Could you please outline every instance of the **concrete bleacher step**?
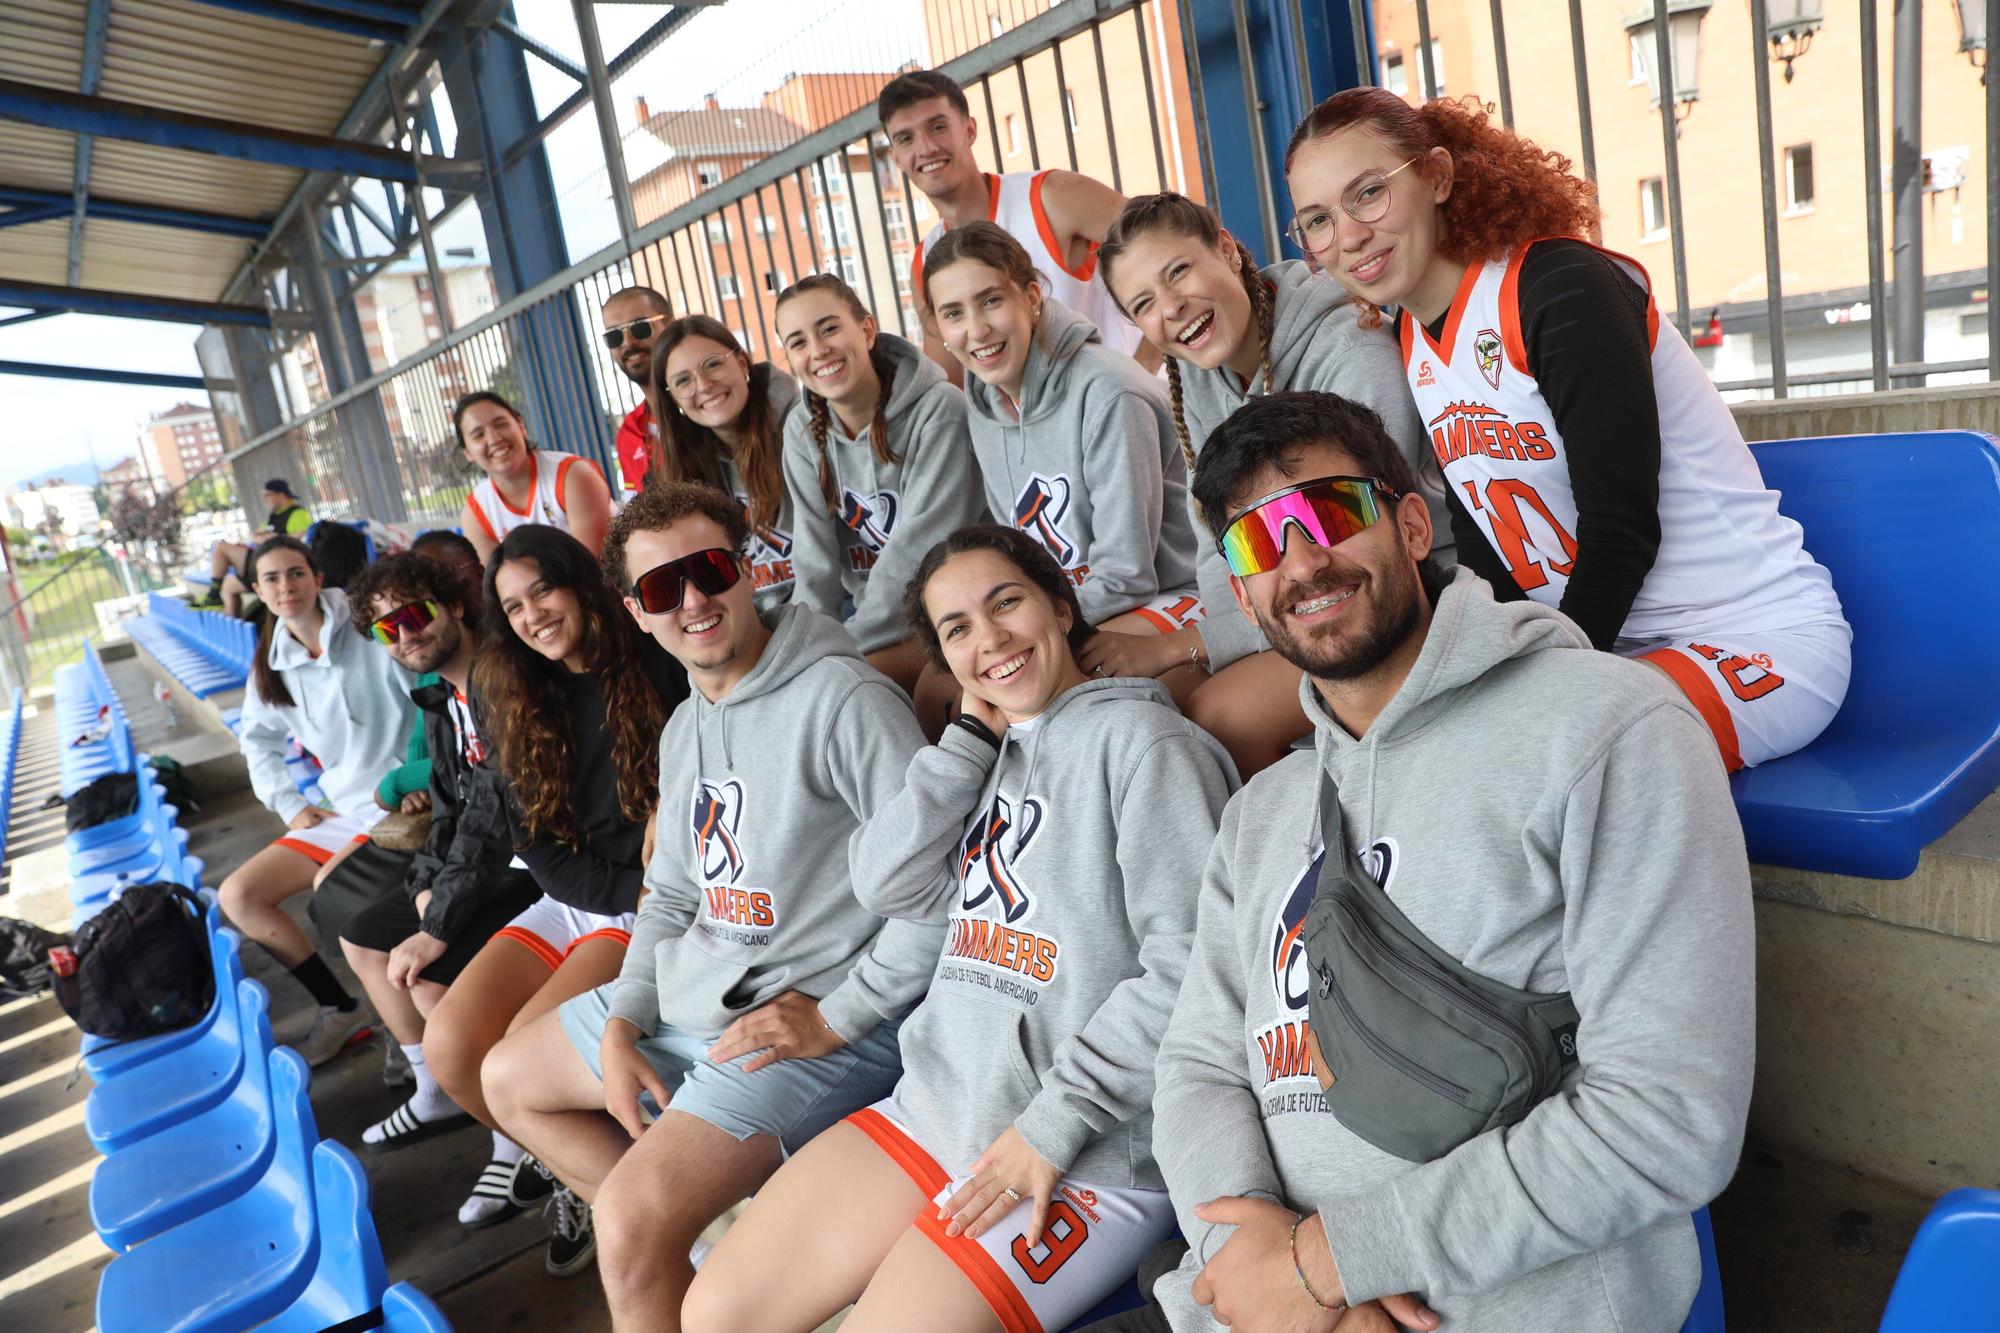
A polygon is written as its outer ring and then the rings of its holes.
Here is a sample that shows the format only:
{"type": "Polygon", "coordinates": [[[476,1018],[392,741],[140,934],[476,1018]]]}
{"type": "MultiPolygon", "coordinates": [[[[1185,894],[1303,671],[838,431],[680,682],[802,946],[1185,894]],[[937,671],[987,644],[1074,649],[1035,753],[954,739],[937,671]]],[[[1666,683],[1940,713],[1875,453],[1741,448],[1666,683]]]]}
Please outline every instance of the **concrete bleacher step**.
{"type": "Polygon", "coordinates": [[[109,650],[104,653],[106,673],[125,708],[136,751],[173,758],[181,764],[205,798],[249,787],[249,775],[235,736],[221,723],[220,710],[240,707],[242,692],[233,689],[198,700],[147,652],[128,644],[114,658],[109,650]],[[154,695],[156,685],[166,683],[174,699],[174,716],[154,695]]]}

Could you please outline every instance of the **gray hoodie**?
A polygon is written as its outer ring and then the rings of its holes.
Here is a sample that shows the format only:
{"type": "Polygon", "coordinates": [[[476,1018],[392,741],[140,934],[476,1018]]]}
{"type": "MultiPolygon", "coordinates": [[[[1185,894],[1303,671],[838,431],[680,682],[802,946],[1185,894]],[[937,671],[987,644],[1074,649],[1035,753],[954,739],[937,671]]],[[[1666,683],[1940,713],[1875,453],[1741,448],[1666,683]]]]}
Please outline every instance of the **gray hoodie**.
{"type": "Polygon", "coordinates": [[[1152,1151],[1153,1064],[1191,946],[1197,887],[1185,870],[1206,856],[1221,809],[1238,783],[1232,762],[1214,739],[1179,716],[1164,688],[1151,680],[1105,679],[1071,687],[1026,728],[1010,727],[997,749],[956,726],[910,761],[905,789],[870,817],[855,841],[857,859],[874,871],[855,891],[869,907],[896,918],[950,922],[930,990],[900,1032],[906,1072],[894,1094],[895,1114],[950,1171],[965,1170],[1011,1124],[1050,1164],[1085,1181],[1130,1188],[1164,1188],[1152,1151]]]}
{"type": "MultiPolygon", "coordinates": [[[[756,605],[760,613],[767,613],[789,602],[794,585],[793,546],[794,507],[789,486],[785,486],[776,523],[761,527],[753,527],[748,550],[751,561],[756,605]]],[[[789,414],[799,400],[801,392],[795,380],[772,365],[766,391],[772,421],[778,432],[778,445],[782,452],[783,428],[789,414]]],[[[733,458],[720,458],[724,487],[748,508],[748,489],[733,458]]]]}
{"type": "MultiPolygon", "coordinates": [[[[1455,563],[1443,479],[1410,394],[1399,345],[1388,327],[1361,328],[1355,304],[1336,280],[1310,270],[1303,261],[1281,261],[1260,271],[1275,287],[1274,323],[1270,354],[1273,383],[1248,385],[1259,394],[1281,389],[1327,391],[1368,407],[1380,415],[1390,436],[1400,446],[1430,506],[1435,536],[1433,551],[1447,566],[1455,563]]],[[[1238,609],[1228,583],[1229,569],[1207,525],[1194,513],[1194,527],[1199,539],[1198,582],[1207,617],[1200,628],[1212,671],[1269,646],[1260,629],[1238,609]]],[[[1249,397],[1228,368],[1204,371],[1182,363],[1183,413],[1193,448],[1198,455],[1209,435],[1249,397]]]]}
{"type": "Polygon", "coordinates": [[[1196,539],[1186,499],[1186,474],[1164,387],[1125,354],[1107,347],[1096,325],[1050,298],[1027,358],[1019,420],[1001,391],[968,374],[965,387],[972,442],[992,514],[1039,537],[1070,574],[1087,620],[1093,625],[1167,595],[1194,591],[1196,539]]]}
{"type": "Polygon", "coordinates": [[[1742,1141],[1754,1061],[1753,933],[1745,846],[1713,740],[1686,699],[1642,665],[1595,651],[1568,619],[1530,602],[1495,603],[1486,584],[1463,571],[1444,594],[1418,659],[1399,691],[1359,742],[1330,717],[1307,678],[1301,693],[1317,744],[1260,773],[1227,808],[1205,875],[1195,952],[1160,1057],[1155,1105],[1159,1157],[1192,1253],[1155,1287],[1178,1333],[1217,1328],[1188,1290],[1198,1268],[1227,1238],[1228,1228],[1199,1222],[1192,1207],[1217,1196],[1258,1195],[1321,1214],[1349,1301],[1414,1290],[1430,1301],[1452,1333],[1544,1333],[1551,1329],[1670,1333],[1682,1324],[1700,1277],[1690,1215],[1730,1179],[1742,1141]],[[1564,1088],[1509,1129],[1490,1131],[1420,1166],[1376,1150],[1330,1115],[1308,1062],[1306,966],[1297,930],[1315,889],[1320,771],[1336,782],[1347,828],[1389,895],[1419,930],[1475,971],[1513,987],[1573,994],[1580,1063],[1564,1088]]]}
{"type": "Polygon", "coordinates": [[[697,691],[676,709],[661,737],[659,830],[624,965],[611,997],[610,1012],[650,1033],[662,1022],[699,1037],[713,1036],[742,1014],[794,989],[818,1000],[824,1020],[848,1041],[901,1014],[922,994],[940,945],[941,927],[883,921],[856,901],[851,870],[850,844],[857,825],[898,792],[908,759],[924,742],[905,695],[865,663],[841,626],[796,604],[767,618],[774,632],[757,664],[722,702],[711,703],[697,691]]]}
{"type": "Polygon", "coordinates": [[[846,626],[865,653],[897,643],[908,634],[899,609],[903,590],[928,548],[961,526],[985,519],[984,499],[968,439],[963,396],[928,357],[906,340],[882,332],[876,337],[895,367],[886,410],[890,451],[902,460],[898,464],[877,458],[869,428],[850,439],[836,418],[829,423],[828,446],[841,516],[829,514],[819,482],[819,451],[811,435],[809,404],[802,403],[786,419],[783,465],[794,504],[794,600],[838,618],[845,596],[855,603],[846,626]]]}

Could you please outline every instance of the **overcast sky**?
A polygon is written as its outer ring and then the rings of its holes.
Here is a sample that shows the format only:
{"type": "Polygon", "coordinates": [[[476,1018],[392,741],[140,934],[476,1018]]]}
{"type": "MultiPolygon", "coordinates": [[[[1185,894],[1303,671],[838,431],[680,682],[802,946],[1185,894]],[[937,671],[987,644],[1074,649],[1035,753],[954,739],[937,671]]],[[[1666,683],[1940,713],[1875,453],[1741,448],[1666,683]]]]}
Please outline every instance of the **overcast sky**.
{"type": "MultiPolygon", "coordinates": [[[[752,105],[793,71],[889,70],[906,60],[923,58],[924,38],[919,0],[734,0],[694,17],[613,85],[621,130],[632,125],[632,99],[644,94],[655,111],[696,105],[711,91],[726,105],[752,105]]],[[[0,451],[0,489],[12,489],[23,479],[66,468],[85,481],[91,453],[106,469],[135,451],[138,433],[150,415],[200,394],[189,391],[0,375],[0,403],[7,429],[0,451]]],[[[67,314],[0,329],[0,359],[198,375],[195,326],[67,314]]],[[[584,258],[615,238],[617,228],[604,195],[603,166],[594,120],[586,108],[550,137],[549,148],[571,257],[584,258]]],[[[552,47],[581,60],[569,0],[515,0],[520,26],[552,47]]],[[[667,10],[665,5],[609,4],[596,9],[606,55],[620,51],[667,10]]],[[[575,89],[572,81],[532,56],[527,61],[537,104],[545,113],[575,89]]],[[[452,218],[454,237],[439,244],[462,243],[478,236],[477,215],[465,208],[452,218]]]]}

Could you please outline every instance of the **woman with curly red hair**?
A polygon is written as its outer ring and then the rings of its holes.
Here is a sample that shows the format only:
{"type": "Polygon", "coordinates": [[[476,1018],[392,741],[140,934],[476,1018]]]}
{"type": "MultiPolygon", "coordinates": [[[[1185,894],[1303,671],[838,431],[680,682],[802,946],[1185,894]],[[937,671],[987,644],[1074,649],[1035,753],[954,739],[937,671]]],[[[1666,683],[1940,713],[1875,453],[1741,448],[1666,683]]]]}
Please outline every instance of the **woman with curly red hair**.
{"type": "Polygon", "coordinates": [[[1328,97],[1298,126],[1286,151],[1292,238],[1361,302],[1395,309],[1406,375],[1445,479],[1458,556],[1504,599],[1530,598],[1565,611],[1595,646],[1644,661],[1669,676],[1706,719],[1731,770],[1795,751],[1815,738],[1837,711],[1847,687],[1851,636],[1827,572],[1805,552],[1799,526],[1781,514],[1727,407],[1678,331],[1660,320],[1643,267],[1585,240],[1599,218],[1594,187],[1569,174],[1569,159],[1493,125],[1476,99],[1412,106],[1386,90],[1361,88],[1328,97]]]}

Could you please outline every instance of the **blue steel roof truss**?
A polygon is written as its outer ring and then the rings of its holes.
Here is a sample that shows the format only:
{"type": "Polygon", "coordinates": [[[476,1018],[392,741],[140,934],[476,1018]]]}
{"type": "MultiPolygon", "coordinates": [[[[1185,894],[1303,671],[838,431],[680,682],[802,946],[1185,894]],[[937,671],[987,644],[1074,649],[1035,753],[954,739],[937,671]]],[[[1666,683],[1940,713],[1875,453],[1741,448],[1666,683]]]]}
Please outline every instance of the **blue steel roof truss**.
{"type": "MultiPolygon", "coordinates": [[[[94,138],[81,132],[75,139],[71,207],[66,276],[67,284],[73,287],[81,285],[84,231],[94,138]]],[[[88,0],[79,92],[92,97],[99,91],[104,65],[110,0],[88,0]]]]}
{"type": "Polygon", "coordinates": [[[196,0],[208,6],[390,44],[399,42],[417,18],[416,12],[382,0],[196,0]]]}

